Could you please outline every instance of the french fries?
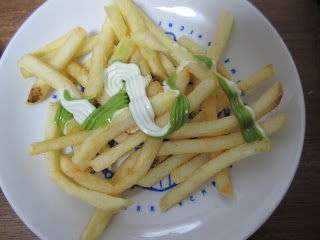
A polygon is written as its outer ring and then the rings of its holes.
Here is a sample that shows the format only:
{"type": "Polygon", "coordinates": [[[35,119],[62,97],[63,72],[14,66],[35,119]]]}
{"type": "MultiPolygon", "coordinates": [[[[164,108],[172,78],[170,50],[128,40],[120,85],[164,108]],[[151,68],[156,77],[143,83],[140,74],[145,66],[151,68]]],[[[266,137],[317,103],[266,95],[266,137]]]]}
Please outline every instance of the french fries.
{"type": "Polygon", "coordinates": [[[172,190],[167,193],[160,201],[160,207],[162,211],[166,211],[174,205],[178,203],[190,195],[203,184],[212,176],[224,168],[244,158],[260,153],[271,150],[272,146],[271,142],[267,140],[258,141],[251,143],[245,143],[229,150],[215,158],[206,163],[185,181],[177,186],[172,190]]]}
{"type": "Polygon", "coordinates": [[[101,95],[103,86],[103,76],[102,72],[104,68],[104,63],[108,57],[108,53],[109,54],[115,40],[115,34],[112,28],[108,17],[106,17],[104,23],[100,32],[93,51],[90,63],[90,68],[87,87],[85,89],[85,95],[92,97],[98,97],[101,95]]]}
{"type": "MultiPolygon", "coordinates": [[[[231,82],[231,74],[220,60],[231,33],[234,18],[227,10],[223,11],[211,45],[208,51],[184,35],[175,42],[156,25],[130,0],[114,0],[112,4],[105,7],[106,16],[98,35],[88,37],[85,30],[80,27],[76,27],[61,37],[32,53],[23,56],[17,61],[22,77],[37,77],[28,97],[27,103],[41,102],[51,87],[56,90],[67,89],[73,97],[79,99],[88,98],[98,109],[112,97],[105,90],[104,69],[117,61],[124,63],[136,63],[145,79],[145,89],[138,94],[145,94],[149,101],[153,111],[152,115],[157,126],[162,127],[171,122],[172,107],[177,98],[177,94],[186,94],[189,106],[189,120],[179,129],[162,139],[153,139],[140,130],[129,107],[122,108],[106,125],[89,131],[73,118],[66,124],[63,135],[55,121],[57,104],[49,103],[44,140],[30,144],[29,151],[30,156],[44,153],[47,171],[50,178],[61,190],[74,197],[84,201],[95,207],[91,217],[79,239],[96,239],[100,237],[113,214],[131,205],[131,201],[120,197],[123,192],[135,185],[148,189],[170,174],[177,185],[160,199],[160,209],[166,211],[194,192],[211,177],[215,178],[217,190],[222,194],[228,196],[232,193],[228,167],[241,159],[272,150],[272,143],[268,136],[280,130],[289,119],[285,113],[265,117],[265,121],[255,122],[263,129],[265,135],[262,140],[246,143],[241,133],[238,119],[233,115],[217,119],[218,113],[231,105],[214,72],[215,70],[231,82]],[[217,70],[209,68],[195,59],[194,54],[209,58],[217,63],[217,70]],[[115,172],[110,180],[91,173],[92,169],[98,173],[106,168],[115,172]],[[168,78],[174,76],[174,91],[168,91],[168,78]],[[62,149],[73,146],[73,154],[61,154],[62,149]],[[130,154],[123,162],[117,162],[121,156],[130,154]],[[78,59],[90,53],[86,61],[78,59]],[[84,89],[84,93],[79,90],[79,83],[84,89]],[[178,68],[185,64],[184,69],[178,68]]],[[[251,107],[256,121],[272,111],[279,105],[283,94],[281,81],[274,83],[251,107]]],[[[273,65],[267,64],[236,85],[242,93],[250,91],[274,76],[273,65]]]]}
{"type": "MultiPolygon", "coordinates": [[[[116,212],[131,205],[132,203],[131,201],[114,197],[104,194],[79,187],[64,175],[60,168],[60,159],[68,158],[67,156],[63,155],[60,156],[60,151],[56,150],[45,154],[47,172],[51,180],[62,190],[74,197],[84,201],[100,209],[107,210],[112,212],[116,212]]],[[[45,138],[50,139],[59,135],[60,133],[58,126],[54,123],[54,116],[56,112],[57,106],[54,104],[50,104],[49,107],[47,117],[45,133],[45,138]]]]}

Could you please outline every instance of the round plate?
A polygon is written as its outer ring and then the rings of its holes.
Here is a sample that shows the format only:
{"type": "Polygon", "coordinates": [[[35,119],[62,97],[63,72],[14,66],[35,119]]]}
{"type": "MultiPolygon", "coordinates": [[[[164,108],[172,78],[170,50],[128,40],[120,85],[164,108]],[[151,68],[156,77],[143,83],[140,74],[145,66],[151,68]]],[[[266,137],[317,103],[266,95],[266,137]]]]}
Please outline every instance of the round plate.
{"type": "MultiPolygon", "coordinates": [[[[231,72],[233,81],[241,80],[268,63],[272,63],[276,73],[272,79],[247,94],[246,100],[249,104],[276,81],[281,79],[284,89],[284,95],[280,105],[272,114],[287,112],[289,120],[285,128],[270,137],[274,145],[273,151],[245,159],[233,165],[230,174],[233,191],[233,196],[225,197],[218,194],[212,179],[194,194],[163,214],[158,207],[159,200],[172,185],[171,178],[166,178],[149,190],[136,187],[127,191],[125,195],[136,203],[114,217],[101,238],[120,239],[142,239],[146,238],[163,239],[239,239],[246,238],[259,228],[275,209],[288,189],[296,170],[301,154],[304,136],[305,124],[304,100],[300,81],[293,61],[288,50],[278,34],[261,13],[246,1],[242,0],[219,1],[199,0],[154,1],[137,0],[136,3],[158,24],[170,35],[174,38],[186,35],[204,47],[208,47],[213,36],[222,10],[226,9],[233,14],[235,21],[229,41],[222,58],[226,66],[231,72]]],[[[34,106],[25,106],[25,101],[33,81],[21,79],[16,61],[23,55],[31,52],[62,35],[75,26],[82,26],[91,34],[98,33],[105,17],[103,1],[72,0],[68,1],[58,0],[49,0],[38,9],[22,26],[11,41],[2,57],[0,66],[1,92],[1,140],[0,148],[1,156],[0,180],[2,189],[12,207],[28,227],[42,239],[78,239],[94,208],[69,196],[56,187],[48,178],[42,155],[32,157],[28,156],[28,145],[33,142],[43,140],[47,102],[56,100],[50,95],[47,100],[34,106]]]]}

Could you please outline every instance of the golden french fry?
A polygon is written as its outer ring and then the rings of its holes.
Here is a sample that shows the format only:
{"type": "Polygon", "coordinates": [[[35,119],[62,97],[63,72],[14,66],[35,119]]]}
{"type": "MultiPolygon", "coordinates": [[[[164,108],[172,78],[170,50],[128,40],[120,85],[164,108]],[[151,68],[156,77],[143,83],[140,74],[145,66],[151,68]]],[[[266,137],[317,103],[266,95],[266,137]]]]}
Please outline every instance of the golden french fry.
{"type": "Polygon", "coordinates": [[[70,155],[66,155],[65,157],[60,159],[60,165],[62,172],[72,179],[81,186],[91,190],[108,194],[113,195],[113,185],[106,179],[101,178],[95,175],[85,171],[82,171],[76,167],[76,165],[72,162],[71,157],[70,155]]]}
{"type": "Polygon", "coordinates": [[[189,82],[190,82],[190,75],[188,70],[186,69],[184,69],[178,73],[175,80],[175,85],[176,89],[180,91],[181,93],[185,93],[189,82]]]}
{"type": "Polygon", "coordinates": [[[216,102],[216,94],[215,92],[210,95],[210,96],[205,99],[202,105],[202,108],[204,121],[217,120],[216,102]]]}
{"type": "Polygon", "coordinates": [[[219,73],[226,78],[230,80],[231,79],[231,75],[229,70],[226,67],[220,60],[217,64],[217,72],[219,73]]]}
{"type": "Polygon", "coordinates": [[[183,182],[186,178],[194,173],[194,172],[208,161],[211,159],[209,154],[199,154],[190,160],[186,162],[182,165],[173,170],[171,173],[172,180],[177,184],[183,182]]]}
{"type": "Polygon", "coordinates": [[[141,54],[138,48],[136,48],[131,57],[130,60],[131,63],[135,63],[139,65],[140,66],[141,74],[146,77],[151,75],[148,65],[146,61],[141,54]]]}
{"type": "Polygon", "coordinates": [[[158,81],[154,81],[152,82],[148,85],[146,89],[146,93],[149,98],[158,94],[164,91],[163,87],[162,87],[158,81]]]}
{"type": "Polygon", "coordinates": [[[274,71],[272,63],[267,65],[258,70],[254,73],[245,79],[241,81],[237,84],[237,86],[242,92],[246,92],[250,90],[259,85],[268,79],[272,78],[274,75],[274,71]]]}
{"type": "Polygon", "coordinates": [[[82,129],[81,126],[78,124],[74,118],[71,119],[67,122],[65,127],[64,130],[64,134],[67,135],[78,133],[83,130],[82,129]]]}
{"type": "Polygon", "coordinates": [[[163,67],[168,77],[169,76],[170,76],[174,74],[176,70],[173,64],[168,58],[165,54],[161,53],[160,54],[160,59],[163,67]]]}
{"type": "Polygon", "coordinates": [[[166,160],[150,170],[136,183],[140,186],[146,187],[150,187],[152,186],[172,172],[175,169],[185,163],[197,155],[195,154],[182,154],[178,155],[175,155],[166,159],[166,160]]]}
{"type": "Polygon", "coordinates": [[[180,45],[184,47],[190,52],[193,54],[205,56],[207,55],[207,50],[199,45],[197,44],[188,37],[184,35],[185,36],[179,37],[177,41],[180,45]]]}
{"type": "Polygon", "coordinates": [[[154,35],[149,32],[143,31],[141,32],[135,32],[131,34],[131,37],[134,43],[139,46],[148,48],[156,51],[165,52],[166,50],[166,49],[157,39],[154,35]]]}
{"type": "Polygon", "coordinates": [[[82,65],[88,72],[90,69],[91,61],[91,57],[90,57],[82,63],[82,65]]]}
{"type": "Polygon", "coordinates": [[[264,139],[266,140],[251,142],[253,143],[245,143],[229,150],[225,152],[217,157],[209,161],[200,168],[193,174],[183,182],[170,191],[164,196],[160,199],[160,207],[162,211],[166,211],[170,208],[184,199],[190,195],[216,173],[220,171],[224,168],[229,166],[242,159],[260,153],[272,150],[272,144],[270,140],[264,139]]]}
{"type": "Polygon", "coordinates": [[[90,162],[90,166],[96,171],[101,171],[106,168],[110,168],[113,163],[117,161],[120,157],[147,139],[147,137],[143,132],[139,131],[129,136],[121,143],[111,148],[107,151],[100,155],[96,157],[90,162]]]}
{"type": "Polygon", "coordinates": [[[107,14],[110,20],[110,22],[115,33],[118,39],[121,40],[125,37],[126,37],[128,33],[128,29],[121,15],[120,9],[119,9],[118,5],[114,4],[112,4],[108,6],[105,6],[105,11],[107,14]]]}
{"type": "Polygon", "coordinates": [[[141,53],[146,61],[150,70],[151,74],[157,78],[158,80],[165,81],[168,77],[166,74],[161,62],[159,53],[151,49],[144,47],[139,46],[139,49],[141,53]]]}
{"type": "Polygon", "coordinates": [[[141,151],[141,149],[139,149],[136,151],[123,161],[109,182],[116,186],[124,178],[128,175],[133,168],[135,162],[140,155],[141,151]]]}
{"type": "Polygon", "coordinates": [[[84,41],[81,47],[81,49],[80,47],[76,53],[75,52],[74,58],[81,57],[89,53],[93,50],[97,40],[98,36],[99,35],[95,35],[93,36],[87,37],[84,41]]]}
{"type": "Polygon", "coordinates": [[[84,229],[80,237],[80,240],[91,240],[98,239],[102,234],[109,221],[112,216],[112,212],[107,210],[102,210],[98,208],[95,208],[93,214],[92,214],[88,223],[84,229]]]}
{"type": "Polygon", "coordinates": [[[216,185],[216,187],[219,193],[223,194],[224,196],[228,196],[232,195],[232,190],[229,175],[229,168],[227,167],[225,168],[224,168],[220,171],[215,174],[214,177],[216,185]]]}
{"type": "Polygon", "coordinates": [[[51,151],[58,150],[71,146],[77,145],[82,143],[87,137],[91,135],[91,131],[82,131],[76,133],[64,136],[51,139],[39,142],[37,142],[30,144],[29,149],[29,155],[32,156],[39,154],[44,153],[51,151]]]}
{"type": "Polygon", "coordinates": [[[22,57],[18,60],[18,64],[29,71],[33,73],[33,74],[47,82],[50,86],[57,90],[66,88],[69,90],[70,94],[77,98],[81,98],[82,94],[78,89],[71,81],[71,80],[66,77],[56,70],[51,67],[47,64],[30,54],[27,54],[22,57]]]}
{"type": "Polygon", "coordinates": [[[67,65],[65,69],[66,72],[74,79],[83,86],[85,87],[87,84],[88,76],[89,74],[87,70],[83,67],[77,63],[72,61],[70,61],[67,65]]]}
{"type": "MultiPolygon", "coordinates": [[[[216,183],[216,187],[219,193],[221,193],[225,195],[230,195],[232,194],[231,185],[229,177],[228,168],[225,168],[215,174],[214,177],[216,183]]],[[[216,111],[217,105],[216,92],[214,92],[206,99],[202,105],[202,112],[204,120],[204,121],[217,120],[217,109],[216,111]]],[[[217,156],[222,153],[220,152],[213,152],[209,153],[210,157],[211,159],[217,156]]],[[[201,167],[200,163],[199,165],[194,164],[194,168],[191,172],[195,171],[198,167],[197,166],[201,167]]],[[[187,177],[187,171],[184,171],[186,174],[187,177]]]]}
{"type": "MultiPolygon", "coordinates": [[[[118,136],[114,139],[117,143],[121,143],[127,139],[129,135],[127,132],[124,132],[118,136]]],[[[128,131],[127,129],[126,131],[128,131]]]]}
{"type": "MultiPolygon", "coordinates": [[[[168,141],[163,143],[159,151],[158,155],[180,154],[187,153],[204,153],[209,152],[226,150],[241,144],[245,142],[240,131],[238,131],[230,134],[217,137],[204,138],[200,139],[182,140],[168,141]]],[[[267,136],[271,134],[280,130],[284,126],[287,121],[287,114],[279,114],[259,123],[262,128],[267,136]]]]}
{"type": "Polygon", "coordinates": [[[46,81],[42,80],[41,78],[37,78],[29,92],[26,104],[32,105],[32,104],[40,102],[45,96],[47,92],[51,89],[50,85],[48,85],[46,81]]]}
{"type": "Polygon", "coordinates": [[[138,32],[145,31],[146,27],[140,12],[138,10],[132,2],[133,1],[127,0],[117,0],[116,2],[119,7],[121,14],[125,21],[129,27],[132,33],[138,32]]]}
{"type": "Polygon", "coordinates": [[[134,51],[136,47],[134,42],[128,37],[123,37],[125,38],[122,38],[116,47],[114,52],[112,56],[110,58],[108,62],[108,66],[110,66],[114,61],[119,60],[119,61],[127,63],[128,62],[130,57],[134,51]]]}
{"type": "Polygon", "coordinates": [[[115,35],[108,17],[106,17],[103,25],[97,39],[95,46],[93,50],[91,59],[90,64],[90,69],[89,73],[88,82],[84,92],[85,96],[95,97],[99,97],[102,93],[103,87],[103,71],[105,62],[107,61],[108,55],[114,44],[115,39],[115,35]]]}
{"type": "Polygon", "coordinates": [[[215,62],[219,62],[227,42],[232,28],[233,22],[234,20],[232,15],[228,11],[224,10],[221,15],[216,31],[211,44],[207,53],[207,56],[214,60],[215,62]]]}
{"type": "Polygon", "coordinates": [[[163,140],[157,140],[149,138],[144,142],[144,145],[141,150],[141,152],[138,157],[134,162],[131,172],[123,178],[116,184],[114,185],[117,192],[115,193],[120,193],[136,184],[141,177],[144,176],[151,166],[153,161],[154,160],[161,145],[162,141],[163,140]]]}

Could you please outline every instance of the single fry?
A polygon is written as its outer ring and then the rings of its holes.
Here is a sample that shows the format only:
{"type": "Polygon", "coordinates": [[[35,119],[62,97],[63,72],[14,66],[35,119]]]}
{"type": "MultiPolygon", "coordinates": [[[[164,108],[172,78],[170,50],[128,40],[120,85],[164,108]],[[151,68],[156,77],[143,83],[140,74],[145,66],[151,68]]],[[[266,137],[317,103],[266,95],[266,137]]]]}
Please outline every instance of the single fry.
{"type": "Polygon", "coordinates": [[[119,8],[117,4],[112,4],[108,6],[105,6],[105,11],[108,16],[110,20],[111,25],[118,39],[121,40],[128,35],[128,29],[121,15],[120,9],[119,8]]]}
{"type": "Polygon", "coordinates": [[[171,174],[172,180],[177,184],[183,182],[186,178],[194,173],[194,172],[208,161],[210,160],[210,155],[208,154],[200,154],[198,155],[172,171],[171,174]]]}
{"type": "Polygon", "coordinates": [[[132,1],[128,0],[116,0],[117,4],[125,21],[129,27],[132,34],[133,33],[145,31],[146,27],[143,19],[140,12],[139,11],[133,3],[132,1]]]}
{"type": "Polygon", "coordinates": [[[48,85],[46,81],[42,80],[41,78],[37,78],[29,92],[27,99],[26,104],[31,105],[35,103],[37,103],[44,99],[45,96],[47,92],[51,89],[50,85],[48,85]]]}
{"type": "Polygon", "coordinates": [[[93,36],[87,37],[84,41],[80,49],[75,53],[74,58],[80,57],[84,56],[89,53],[93,50],[97,40],[98,36],[99,35],[95,35],[93,36]]]}
{"type": "MultiPolygon", "coordinates": [[[[198,139],[184,140],[168,141],[163,143],[159,151],[158,155],[180,154],[185,153],[202,153],[218,151],[226,150],[239,145],[245,142],[240,131],[239,131],[226,135],[222,136],[198,139]]],[[[259,123],[262,128],[267,136],[271,134],[280,130],[284,126],[287,121],[287,114],[279,114],[259,123]]]]}
{"type": "Polygon", "coordinates": [[[141,53],[146,60],[151,73],[154,76],[159,80],[161,81],[165,81],[168,77],[166,74],[161,62],[160,58],[160,54],[157,52],[155,50],[140,46],[139,49],[141,53]]]}
{"type": "Polygon", "coordinates": [[[216,173],[242,159],[260,153],[272,150],[272,145],[270,140],[266,139],[262,141],[257,141],[250,143],[245,143],[227,151],[215,158],[206,163],[193,174],[183,182],[170,191],[164,196],[160,199],[160,207],[162,211],[166,211],[170,208],[184,199],[190,195],[216,173]]]}
{"type": "Polygon", "coordinates": [[[82,171],[76,167],[76,165],[72,162],[71,157],[70,155],[67,155],[63,158],[61,158],[60,165],[62,172],[72,179],[81,186],[91,190],[108,194],[113,195],[113,185],[107,180],[85,171],[82,171]]]}
{"type": "Polygon", "coordinates": [[[32,156],[56,150],[59,150],[67,147],[76,145],[81,144],[90,134],[91,136],[91,131],[82,131],[76,133],[64,136],[54,138],[39,142],[37,142],[30,144],[29,149],[29,155],[32,156]]]}
{"type": "Polygon", "coordinates": [[[274,72],[273,66],[272,64],[268,64],[263,67],[255,72],[245,79],[241,81],[237,84],[238,88],[243,92],[246,92],[252,89],[261,84],[267,80],[273,77],[275,73],[274,72]]]}
{"type": "Polygon", "coordinates": [[[139,65],[142,75],[146,77],[151,75],[151,74],[150,70],[146,61],[141,54],[138,48],[137,47],[131,56],[130,61],[131,63],[135,63],[139,65]]]}
{"type": "Polygon", "coordinates": [[[182,165],[197,155],[195,154],[181,154],[179,155],[175,155],[171,157],[170,157],[163,162],[148,171],[147,174],[142,177],[137,183],[139,186],[146,187],[150,187],[152,186],[172,172],[173,170],[182,165]]]}
{"type": "Polygon", "coordinates": [[[197,44],[188,37],[184,35],[185,36],[179,37],[177,41],[180,45],[184,47],[190,52],[193,54],[205,56],[207,55],[207,53],[206,49],[197,44]]]}
{"type": "Polygon", "coordinates": [[[168,77],[169,76],[170,76],[174,74],[176,70],[174,65],[173,64],[168,58],[165,54],[161,53],[160,54],[160,58],[162,65],[163,66],[165,71],[168,77]]]}
{"type": "Polygon", "coordinates": [[[158,94],[165,91],[164,90],[163,88],[158,81],[153,81],[147,86],[146,91],[147,95],[149,98],[158,94]]]}
{"type": "MultiPolygon", "coordinates": [[[[214,177],[216,183],[216,187],[219,193],[221,193],[224,195],[231,195],[232,193],[231,185],[229,177],[229,172],[228,168],[225,168],[215,174],[214,177]]],[[[202,111],[203,117],[205,121],[216,120],[217,120],[217,103],[216,92],[214,92],[206,99],[205,100],[202,105],[202,111]]],[[[191,170],[188,171],[192,172],[199,168],[202,165],[198,162],[194,161],[192,163],[188,163],[191,170]]],[[[222,153],[220,152],[212,152],[208,154],[209,158],[214,158],[220,154],[222,153]]],[[[185,173],[184,177],[188,177],[188,172],[185,168],[185,171],[181,171],[180,176],[184,176],[181,173],[185,173]]],[[[180,180],[184,180],[184,178],[180,178],[180,180]]]]}
{"type": "Polygon", "coordinates": [[[227,167],[225,168],[224,168],[220,171],[215,174],[214,177],[216,185],[216,187],[219,193],[223,194],[224,196],[228,196],[232,195],[232,190],[229,175],[229,168],[227,167]]]}
{"type": "Polygon", "coordinates": [[[117,161],[120,157],[129,151],[134,148],[147,139],[147,137],[143,132],[140,131],[128,136],[122,143],[115,146],[111,148],[107,151],[93,159],[90,163],[90,166],[96,171],[101,171],[106,168],[110,168],[113,163],[117,161]]]}
{"type": "Polygon", "coordinates": [[[134,51],[136,47],[134,43],[130,38],[126,37],[125,37],[123,38],[122,38],[116,47],[113,54],[110,58],[108,62],[108,66],[110,66],[114,61],[119,60],[119,61],[127,63],[129,61],[130,57],[134,51]]]}
{"type": "Polygon", "coordinates": [[[190,82],[190,75],[188,70],[186,69],[184,69],[178,73],[175,80],[175,86],[181,93],[185,93],[189,82],[190,82]]]}
{"type": "Polygon", "coordinates": [[[207,56],[214,60],[215,62],[219,62],[227,42],[232,29],[233,21],[234,21],[233,17],[228,11],[224,10],[221,15],[216,31],[211,44],[207,53],[207,56]]]}
{"type": "Polygon", "coordinates": [[[107,210],[102,210],[98,208],[95,208],[93,214],[92,214],[88,223],[84,229],[80,237],[80,240],[89,240],[98,239],[102,234],[109,221],[112,216],[112,212],[107,210]]]}
{"type": "Polygon", "coordinates": [[[85,87],[87,84],[88,76],[89,74],[87,70],[83,67],[75,62],[71,61],[67,64],[67,65],[65,69],[66,72],[74,79],[83,86],[85,87]]]}
{"type": "Polygon", "coordinates": [[[131,37],[134,43],[139,46],[148,48],[156,51],[165,52],[166,50],[166,49],[157,39],[154,35],[149,32],[143,31],[141,32],[136,32],[132,33],[131,37]]]}
{"type": "Polygon", "coordinates": [[[135,163],[135,162],[140,155],[141,151],[141,149],[139,149],[136,151],[123,161],[113,176],[110,181],[110,183],[116,186],[117,185],[122,181],[122,179],[126,177],[131,171],[132,170],[135,163]]]}
{"type": "Polygon", "coordinates": [[[91,59],[90,64],[90,69],[89,73],[88,82],[84,92],[85,96],[95,97],[99,97],[102,93],[103,87],[103,73],[104,65],[107,60],[108,56],[113,45],[115,40],[115,35],[108,17],[106,17],[103,25],[97,39],[95,46],[93,50],[91,59]]]}

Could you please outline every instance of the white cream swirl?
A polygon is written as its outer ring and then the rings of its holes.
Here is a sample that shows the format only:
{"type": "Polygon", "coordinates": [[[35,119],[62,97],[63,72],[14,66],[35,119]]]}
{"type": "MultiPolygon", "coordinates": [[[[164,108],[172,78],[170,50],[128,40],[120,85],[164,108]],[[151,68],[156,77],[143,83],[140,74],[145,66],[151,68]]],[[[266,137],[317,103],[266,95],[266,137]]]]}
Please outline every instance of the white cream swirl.
{"type": "MultiPolygon", "coordinates": [[[[66,100],[64,96],[64,91],[68,89],[59,89],[59,98],[62,105],[66,110],[72,114],[77,123],[81,125],[84,121],[96,108],[86,99],[77,99],[70,101],[66,100]]],[[[71,96],[72,99],[75,96],[71,96]]]]}
{"type": "Polygon", "coordinates": [[[154,119],[154,112],[152,108],[151,104],[146,94],[146,88],[148,81],[145,77],[141,76],[141,72],[137,64],[131,63],[127,64],[118,61],[114,63],[105,69],[104,73],[105,81],[105,91],[111,96],[117,93],[122,88],[124,83],[125,83],[126,90],[130,100],[129,108],[134,119],[139,129],[148,135],[153,136],[162,136],[167,132],[169,128],[169,123],[166,127],[161,128],[155,124],[154,119]]]}

